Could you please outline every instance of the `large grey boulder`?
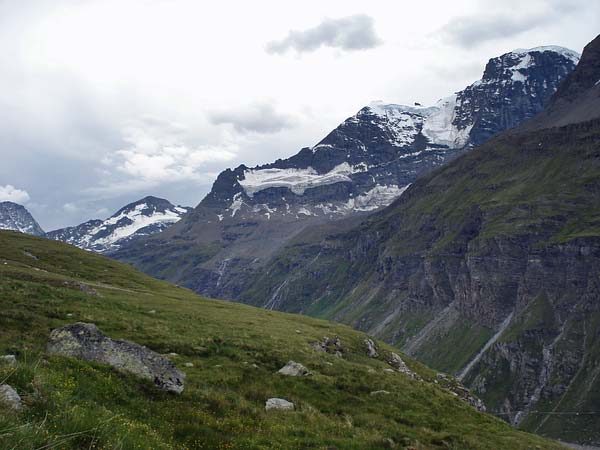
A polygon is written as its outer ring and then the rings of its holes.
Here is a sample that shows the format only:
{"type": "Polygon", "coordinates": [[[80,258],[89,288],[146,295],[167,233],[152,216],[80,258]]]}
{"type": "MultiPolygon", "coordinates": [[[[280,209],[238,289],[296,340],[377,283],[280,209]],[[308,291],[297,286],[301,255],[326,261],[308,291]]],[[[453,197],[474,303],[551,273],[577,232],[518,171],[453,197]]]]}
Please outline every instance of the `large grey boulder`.
{"type": "Polygon", "coordinates": [[[21,398],[17,392],[9,385],[5,384],[0,384],[0,404],[11,409],[15,411],[20,411],[22,408],[21,402],[21,398]]]}
{"type": "Polygon", "coordinates": [[[306,367],[299,363],[293,361],[289,361],[285,366],[281,368],[277,373],[288,376],[306,376],[311,375],[310,371],[306,367]]]}
{"type": "Polygon", "coordinates": [[[281,398],[271,398],[266,401],[265,410],[268,411],[272,410],[281,411],[293,411],[295,407],[293,403],[281,398]]]}
{"type": "Polygon", "coordinates": [[[132,373],[142,378],[150,380],[160,389],[180,394],[184,388],[185,374],[176,368],[169,359],[141,345],[125,340],[114,340],[104,335],[94,324],[84,323],[75,323],[52,331],[47,348],[47,353],[66,356],[88,361],[93,361],[108,364],[120,370],[132,373]]]}

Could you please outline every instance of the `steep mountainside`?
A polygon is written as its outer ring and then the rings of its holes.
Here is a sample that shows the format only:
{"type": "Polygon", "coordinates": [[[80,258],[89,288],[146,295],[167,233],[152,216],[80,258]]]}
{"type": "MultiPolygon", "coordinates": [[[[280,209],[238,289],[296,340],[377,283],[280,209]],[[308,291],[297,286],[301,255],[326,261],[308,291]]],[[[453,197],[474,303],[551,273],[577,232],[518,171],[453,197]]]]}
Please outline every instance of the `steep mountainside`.
{"type": "Polygon", "coordinates": [[[486,66],[482,79],[429,107],[374,103],[350,117],[312,148],[305,148],[290,158],[254,168],[243,166],[221,172],[208,196],[180,223],[161,235],[129,245],[113,255],[155,276],[177,282],[204,294],[236,300],[241,292],[252,280],[255,271],[268,262],[275,252],[308,226],[321,226],[333,220],[348,219],[335,227],[346,227],[357,222],[363,216],[391,203],[417,178],[501,131],[514,126],[540,112],[561,81],[575,66],[579,54],[560,47],[540,47],[528,50],[519,50],[491,59],[486,66]]]}
{"type": "Polygon", "coordinates": [[[345,322],[402,347],[407,353],[436,368],[458,375],[482,397],[491,411],[525,429],[572,441],[600,444],[600,228],[600,35],[585,48],[579,66],[562,84],[546,111],[525,125],[494,138],[450,164],[416,181],[397,201],[350,231],[340,232],[332,228],[325,232],[300,235],[268,264],[252,286],[240,295],[241,300],[258,306],[303,313],[345,322]]]}
{"type": "Polygon", "coordinates": [[[176,206],[164,199],[149,196],[127,205],[105,220],[91,220],[77,226],[64,228],[49,232],[45,236],[50,239],[62,241],[84,249],[101,253],[115,251],[123,245],[139,238],[161,232],[181,219],[192,208],[176,206]]]}
{"type": "MultiPolygon", "coordinates": [[[[513,429],[505,423],[472,407],[461,397],[469,395],[452,378],[442,376],[407,357],[402,365],[400,355],[393,356],[393,349],[380,342],[372,342],[369,356],[364,334],[339,324],[202,298],[185,289],[149,278],[125,265],[60,243],[3,231],[0,238],[0,449],[120,449],[124,450],[221,449],[371,449],[394,448],[435,449],[562,449],[558,444],[513,429]],[[178,395],[157,389],[154,383],[104,364],[49,354],[47,348],[51,330],[79,321],[93,323],[106,335],[142,344],[185,373],[183,392],[178,395]],[[291,359],[304,365],[312,374],[305,376],[286,376],[277,372],[291,359]],[[294,403],[292,411],[265,411],[266,400],[279,397],[294,403]],[[21,399],[21,410],[11,410],[4,401],[8,385],[21,399]],[[332,337],[327,347],[324,336],[332,337]]],[[[64,331],[51,333],[55,341],[67,337],[64,331]]]]}
{"type": "Polygon", "coordinates": [[[9,201],[0,202],[0,230],[12,230],[41,237],[45,233],[36,221],[24,206],[9,201]]]}

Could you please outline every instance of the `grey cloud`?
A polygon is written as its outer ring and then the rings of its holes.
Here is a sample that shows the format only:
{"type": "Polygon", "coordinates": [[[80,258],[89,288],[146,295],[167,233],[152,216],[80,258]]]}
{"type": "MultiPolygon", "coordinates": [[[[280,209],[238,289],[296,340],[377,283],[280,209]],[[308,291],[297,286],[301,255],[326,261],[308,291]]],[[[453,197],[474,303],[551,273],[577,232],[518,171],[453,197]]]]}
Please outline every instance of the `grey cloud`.
{"type": "Polygon", "coordinates": [[[209,113],[209,120],[214,124],[230,124],[238,133],[247,133],[251,132],[264,134],[275,133],[293,126],[292,119],[290,116],[279,112],[271,105],[266,103],[256,103],[241,109],[235,110],[230,110],[214,111],[209,113]]]}
{"type": "Polygon", "coordinates": [[[438,32],[446,40],[465,48],[472,48],[488,41],[492,41],[514,36],[556,21],[556,19],[574,12],[583,4],[580,0],[546,0],[541,4],[536,13],[522,14],[514,13],[473,15],[456,17],[444,25],[438,32]]]}
{"type": "Polygon", "coordinates": [[[315,51],[321,47],[329,47],[349,51],[364,50],[376,47],[382,43],[375,31],[373,19],[369,16],[362,14],[336,19],[325,19],[317,26],[304,30],[291,30],[286,38],[268,43],[266,49],[268,53],[281,54],[291,49],[295,50],[299,53],[315,51]]]}

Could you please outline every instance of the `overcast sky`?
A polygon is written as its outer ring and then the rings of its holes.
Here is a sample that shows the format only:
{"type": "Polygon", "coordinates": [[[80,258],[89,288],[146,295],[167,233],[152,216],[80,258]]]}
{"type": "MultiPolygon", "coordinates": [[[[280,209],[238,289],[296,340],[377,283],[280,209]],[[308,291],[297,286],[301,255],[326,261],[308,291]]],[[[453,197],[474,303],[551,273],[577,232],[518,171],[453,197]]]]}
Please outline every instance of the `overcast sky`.
{"type": "Polygon", "coordinates": [[[374,99],[394,103],[431,103],[479,79],[487,59],[511,50],[542,45],[561,45],[578,51],[600,31],[600,2],[572,0],[471,0],[408,2],[338,0],[290,2],[275,1],[117,0],[0,0],[0,199],[24,203],[46,230],[109,216],[119,207],[149,194],[193,207],[204,197],[219,171],[244,163],[250,166],[293,155],[302,147],[314,145],[336,125],[374,99]]]}

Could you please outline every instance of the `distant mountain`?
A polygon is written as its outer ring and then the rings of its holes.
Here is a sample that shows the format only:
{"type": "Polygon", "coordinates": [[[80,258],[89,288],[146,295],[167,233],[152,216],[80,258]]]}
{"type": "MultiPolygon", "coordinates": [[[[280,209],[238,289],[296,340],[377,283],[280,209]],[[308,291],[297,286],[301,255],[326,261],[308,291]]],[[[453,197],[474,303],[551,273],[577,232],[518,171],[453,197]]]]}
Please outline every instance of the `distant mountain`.
{"type": "Polygon", "coordinates": [[[254,272],[267,263],[278,250],[306,228],[344,218],[344,226],[394,201],[412,182],[499,132],[523,122],[541,111],[566,75],[574,69],[579,57],[578,53],[559,47],[539,47],[528,50],[519,50],[491,59],[486,66],[482,79],[429,107],[373,103],[346,120],[316,145],[302,150],[291,158],[252,168],[242,165],[233,170],[229,169],[219,175],[211,191],[184,220],[160,235],[126,246],[114,254],[116,258],[129,262],[150,274],[183,284],[201,293],[220,298],[235,299],[254,277],[254,272]]]}
{"type": "Polygon", "coordinates": [[[554,438],[600,446],[600,317],[600,35],[585,48],[578,66],[563,82],[543,112],[521,126],[508,130],[441,168],[415,181],[398,200],[357,226],[341,229],[333,223],[318,232],[302,232],[256,273],[253,281],[236,299],[258,306],[341,321],[401,347],[405,352],[436,369],[457,375],[483,399],[490,411],[517,426],[554,438]]]}
{"type": "Polygon", "coordinates": [[[36,221],[25,207],[19,204],[8,201],[0,202],[0,229],[5,230],[12,230],[37,236],[43,236],[45,233],[36,221]]]}
{"type": "Polygon", "coordinates": [[[105,220],[91,220],[77,226],[64,228],[46,233],[46,238],[65,242],[81,248],[101,253],[115,251],[123,245],[141,237],[159,233],[180,220],[191,208],[172,205],[168,200],[150,196],[127,205],[105,220]]]}

